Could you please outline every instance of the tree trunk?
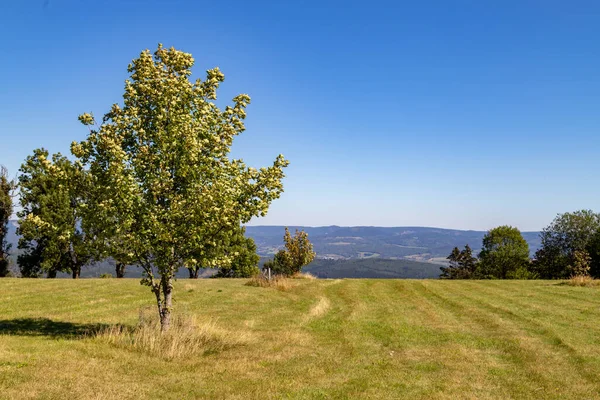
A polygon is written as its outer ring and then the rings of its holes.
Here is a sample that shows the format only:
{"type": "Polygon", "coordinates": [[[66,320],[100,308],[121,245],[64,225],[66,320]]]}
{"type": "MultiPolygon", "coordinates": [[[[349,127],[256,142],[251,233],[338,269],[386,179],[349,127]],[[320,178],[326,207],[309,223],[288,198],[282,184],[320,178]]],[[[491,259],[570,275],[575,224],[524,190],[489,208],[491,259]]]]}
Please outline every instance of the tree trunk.
{"type": "Polygon", "coordinates": [[[116,265],[116,277],[119,278],[124,278],[125,270],[125,264],[123,263],[117,262],[116,265]]]}
{"type": "Polygon", "coordinates": [[[81,266],[77,266],[72,268],[72,278],[75,279],[79,279],[81,270],[81,266]]]}
{"type": "MultiPolygon", "coordinates": [[[[9,274],[9,262],[4,256],[0,256],[0,277],[7,277],[9,274]]],[[[0,255],[1,255],[3,250],[0,248],[0,255]]],[[[0,245],[1,247],[2,242],[0,240],[0,245]]]]}
{"type": "Polygon", "coordinates": [[[47,272],[47,278],[52,279],[56,278],[57,274],[57,270],[53,269],[52,269],[47,272]]]}
{"type": "Polygon", "coordinates": [[[166,332],[170,327],[171,318],[172,300],[172,290],[173,292],[172,277],[161,279],[161,288],[163,299],[162,304],[162,308],[159,304],[159,309],[161,328],[161,332],[166,332]]]}

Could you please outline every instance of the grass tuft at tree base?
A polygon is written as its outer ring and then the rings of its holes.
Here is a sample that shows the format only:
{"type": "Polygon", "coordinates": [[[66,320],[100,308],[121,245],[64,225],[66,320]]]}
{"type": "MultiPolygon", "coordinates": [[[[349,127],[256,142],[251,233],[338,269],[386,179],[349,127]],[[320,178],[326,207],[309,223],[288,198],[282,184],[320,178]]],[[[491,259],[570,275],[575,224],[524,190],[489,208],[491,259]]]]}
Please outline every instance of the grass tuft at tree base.
{"type": "Polygon", "coordinates": [[[98,341],[105,342],[123,349],[135,351],[146,354],[150,354],[168,360],[179,360],[191,358],[207,354],[212,354],[248,343],[249,334],[247,332],[239,333],[230,332],[221,328],[212,320],[199,322],[195,316],[181,315],[174,314],[171,329],[166,332],[161,332],[160,322],[153,307],[148,307],[141,309],[139,323],[134,327],[119,325],[109,326],[97,332],[93,338],[98,341]]]}

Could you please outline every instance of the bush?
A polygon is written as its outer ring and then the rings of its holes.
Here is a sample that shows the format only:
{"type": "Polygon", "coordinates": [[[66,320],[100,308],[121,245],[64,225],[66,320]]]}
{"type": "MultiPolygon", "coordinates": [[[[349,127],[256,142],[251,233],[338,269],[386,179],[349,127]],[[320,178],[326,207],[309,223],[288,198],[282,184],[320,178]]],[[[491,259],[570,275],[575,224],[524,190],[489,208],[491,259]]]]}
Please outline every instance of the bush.
{"type": "Polygon", "coordinates": [[[104,273],[99,276],[99,278],[100,278],[104,279],[113,278],[113,275],[109,273],[104,273]]]}

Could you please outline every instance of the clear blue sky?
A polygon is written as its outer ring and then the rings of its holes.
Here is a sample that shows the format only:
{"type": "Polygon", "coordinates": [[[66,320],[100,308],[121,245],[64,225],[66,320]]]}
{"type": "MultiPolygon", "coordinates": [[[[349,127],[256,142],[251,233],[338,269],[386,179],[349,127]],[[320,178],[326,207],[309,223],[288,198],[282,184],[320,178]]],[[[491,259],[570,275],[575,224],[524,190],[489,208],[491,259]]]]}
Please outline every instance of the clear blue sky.
{"type": "Polygon", "coordinates": [[[67,153],[71,141],[84,139],[87,130],[77,122],[77,114],[90,111],[100,116],[121,99],[127,64],[145,48],[154,49],[159,42],[193,53],[196,59],[195,76],[203,76],[205,70],[218,65],[227,77],[220,93],[221,101],[241,92],[250,94],[253,101],[248,111],[247,132],[237,139],[233,152],[255,167],[270,163],[279,152],[290,160],[283,197],[274,203],[267,217],[254,221],[258,224],[432,226],[464,229],[487,229],[500,224],[512,224],[524,230],[537,230],[548,224],[557,213],[584,208],[600,209],[600,181],[598,171],[600,137],[600,2],[539,0],[367,2],[339,1],[240,1],[124,0],[118,1],[0,0],[0,36],[3,40],[0,67],[0,162],[15,173],[23,159],[37,146],[67,153]]]}

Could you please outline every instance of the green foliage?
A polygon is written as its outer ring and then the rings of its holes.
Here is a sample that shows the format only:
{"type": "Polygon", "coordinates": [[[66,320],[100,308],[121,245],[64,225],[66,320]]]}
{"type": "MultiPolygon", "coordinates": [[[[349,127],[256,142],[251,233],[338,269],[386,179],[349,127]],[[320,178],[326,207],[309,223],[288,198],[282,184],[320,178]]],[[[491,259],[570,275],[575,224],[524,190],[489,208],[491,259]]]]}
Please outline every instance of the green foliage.
{"type": "Polygon", "coordinates": [[[265,263],[264,268],[271,268],[272,274],[277,275],[292,276],[296,271],[294,270],[291,257],[288,251],[284,250],[279,250],[275,255],[273,260],[269,262],[265,263]]]}
{"type": "Polygon", "coordinates": [[[440,267],[441,272],[440,277],[442,279],[471,279],[475,277],[476,270],[478,265],[477,258],[473,256],[471,247],[467,244],[461,252],[456,246],[447,258],[449,261],[449,267],[440,267]]]}
{"type": "Polygon", "coordinates": [[[295,234],[293,237],[286,226],[284,237],[285,250],[281,250],[276,253],[273,260],[266,263],[263,268],[271,268],[272,274],[289,276],[297,274],[301,272],[303,266],[310,264],[314,259],[316,254],[313,250],[313,246],[308,238],[308,234],[304,231],[296,230],[295,234]]]}
{"type": "Polygon", "coordinates": [[[78,278],[82,267],[92,258],[89,250],[91,239],[80,229],[81,215],[87,177],[80,163],[73,163],[59,153],[50,157],[45,149],[35,149],[33,156],[28,156],[20,171],[19,181],[21,195],[20,202],[22,209],[19,213],[19,226],[18,230],[21,235],[19,247],[25,251],[23,256],[19,258],[21,267],[26,276],[37,275],[39,270],[50,271],[71,271],[73,278],[78,278]]]}
{"type": "MultiPolygon", "coordinates": [[[[545,279],[561,279],[568,278],[572,272],[569,267],[575,263],[575,251],[587,251],[594,258],[598,252],[597,241],[593,240],[600,228],[600,215],[590,210],[580,210],[575,212],[560,214],[540,234],[542,243],[541,247],[536,253],[534,267],[541,277],[545,279]]],[[[593,261],[594,266],[598,264],[600,261],[593,261]]],[[[595,274],[597,269],[593,268],[595,274]]]]}
{"type": "Polygon", "coordinates": [[[11,248],[11,244],[7,242],[8,223],[13,211],[12,193],[15,188],[15,183],[9,179],[7,169],[0,165],[0,277],[5,277],[9,275],[9,252],[11,248]]]}
{"type": "Polygon", "coordinates": [[[99,278],[104,279],[108,279],[113,278],[113,275],[109,273],[104,273],[100,275],[99,278]]]}
{"type": "Polygon", "coordinates": [[[576,250],[573,255],[573,261],[571,265],[569,265],[569,270],[572,276],[589,276],[591,267],[591,258],[589,254],[586,250],[576,250]]]}
{"type": "MultiPolygon", "coordinates": [[[[22,278],[38,278],[42,275],[43,271],[41,263],[45,240],[44,238],[38,238],[36,241],[32,241],[21,239],[19,242],[19,247],[22,251],[17,258],[17,263],[19,267],[22,278]]],[[[55,277],[56,275],[56,269],[53,269],[49,275],[55,277]]]]}
{"type": "Polygon", "coordinates": [[[539,279],[539,274],[531,269],[531,264],[527,264],[529,265],[524,265],[519,267],[514,270],[507,272],[507,279],[528,280],[539,279]]]}
{"type": "Polygon", "coordinates": [[[287,226],[285,230],[284,241],[286,250],[289,256],[289,264],[292,270],[292,274],[300,273],[303,266],[307,265],[314,260],[316,255],[313,250],[313,246],[308,238],[308,234],[304,231],[296,231],[294,236],[291,235],[287,226]]]}
{"type": "Polygon", "coordinates": [[[231,238],[227,253],[232,256],[232,260],[230,264],[220,267],[215,277],[222,278],[248,278],[256,275],[260,272],[258,266],[260,259],[256,251],[256,245],[253,239],[245,237],[245,228],[241,227],[231,238]]]}
{"type": "Polygon", "coordinates": [[[530,265],[529,254],[529,246],[517,228],[509,226],[499,226],[487,232],[483,239],[482,246],[482,250],[479,255],[480,262],[478,273],[480,278],[487,278],[504,279],[527,275],[522,271],[530,265]]]}
{"type": "Polygon", "coordinates": [[[233,105],[220,110],[214,102],[217,90],[225,75],[217,68],[208,71],[205,80],[189,81],[194,60],[190,54],[160,45],[155,52],[145,51],[128,66],[130,77],[126,82],[122,105],[114,104],[97,127],[91,113],[79,116],[80,121],[91,128],[87,141],[72,144],[72,153],[86,164],[97,188],[90,202],[91,213],[86,214],[86,226],[93,227],[99,238],[116,237],[126,251],[146,271],[142,283],[149,286],[156,297],[163,330],[167,329],[170,321],[174,275],[180,267],[216,267],[230,264],[234,256],[226,252],[226,245],[236,226],[248,222],[252,217],[265,215],[271,202],[279,197],[283,191],[282,180],[288,162],[280,154],[270,167],[257,169],[248,167],[240,160],[228,158],[234,137],[243,132],[249,96],[244,93],[233,98],[233,105]],[[104,229],[108,224],[114,231],[104,229]]]}
{"type": "Polygon", "coordinates": [[[600,230],[599,230],[593,234],[589,241],[587,245],[587,252],[590,257],[590,268],[589,275],[595,278],[600,278],[600,230]]]}

